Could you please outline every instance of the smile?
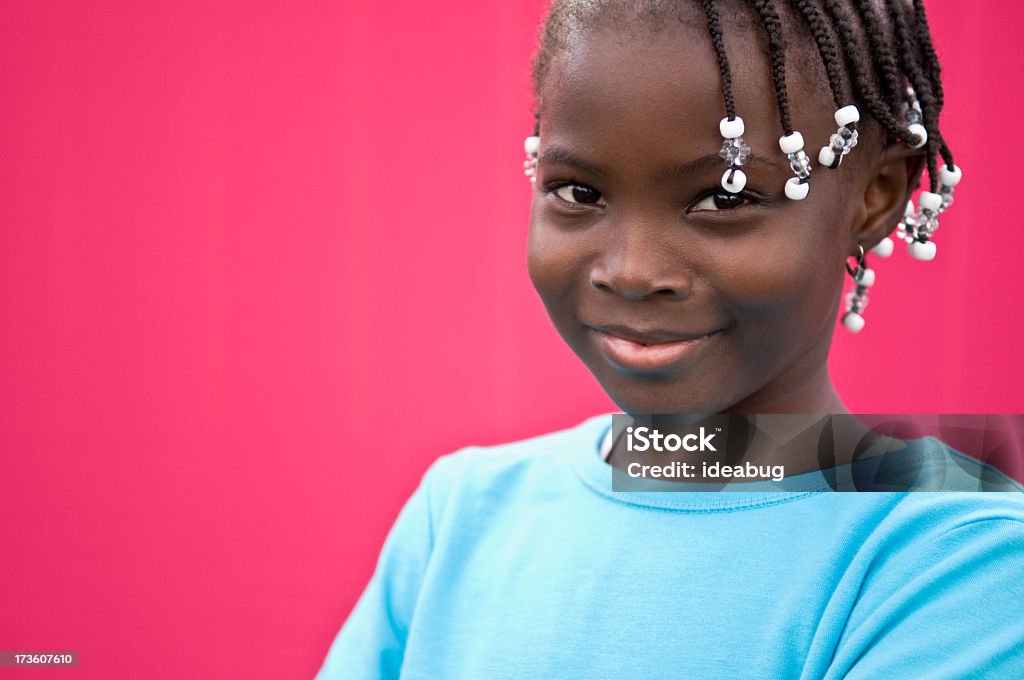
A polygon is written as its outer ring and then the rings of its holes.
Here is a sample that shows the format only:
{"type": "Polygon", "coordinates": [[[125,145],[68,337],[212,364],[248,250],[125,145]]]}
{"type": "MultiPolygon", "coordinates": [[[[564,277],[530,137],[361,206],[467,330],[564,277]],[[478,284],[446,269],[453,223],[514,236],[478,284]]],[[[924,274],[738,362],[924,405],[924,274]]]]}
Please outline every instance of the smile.
{"type": "Polygon", "coordinates": [[[682,336],[675,339],[666,339],[665,334],[646,334],[624,332],[632,336],[628,338],[616,333],[621,331],[605,328],[599,329],[588,326],[588,330],[595,334],[598,340],[598,345],[605,358],[617,367],[638,372],[653,372],[663,370],[686,359],[721,331],[717,330],[706,334],[682,336]],[[658,341],[653,341],[648,338],[653,338],[658,341]]]}

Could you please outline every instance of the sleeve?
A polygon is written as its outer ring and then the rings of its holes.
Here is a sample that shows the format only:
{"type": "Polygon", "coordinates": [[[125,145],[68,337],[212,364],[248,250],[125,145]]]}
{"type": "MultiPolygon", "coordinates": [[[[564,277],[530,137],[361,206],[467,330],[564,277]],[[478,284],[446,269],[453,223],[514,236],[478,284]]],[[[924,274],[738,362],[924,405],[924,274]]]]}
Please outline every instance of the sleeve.
{"type": "Polygon", "coordinates": [[[1016,518],[981,519],[956,526],[931,539],[927,545],[907,550],[889,563],[874,583],[865,583],[860,601],[853,611],[826,678],[853,680],[887,677],[960,680],[967,678],[1024,678],[1024,522],[1016,518]]]}
{"type": "Polygon", "coordinates": [[[418,487],[401,510],[384,543],[373,575],[347,620],[336,637],[315,680],[378,680],[398,678],[403,660],[407,632],[416,604],[421,584],[433,547],[433,516],[439,495],[439,471],[452,456],[444,456],[433,463],[424,475],[418,487]]]}

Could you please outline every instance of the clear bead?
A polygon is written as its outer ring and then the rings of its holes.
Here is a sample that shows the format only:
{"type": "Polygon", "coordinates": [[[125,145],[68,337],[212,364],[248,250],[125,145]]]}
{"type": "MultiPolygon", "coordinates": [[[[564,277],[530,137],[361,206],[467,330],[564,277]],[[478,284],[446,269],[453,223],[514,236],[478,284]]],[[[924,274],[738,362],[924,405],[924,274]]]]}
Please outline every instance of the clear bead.
{"type": "Polygon", "coordinates": [[[952,204],[954,199],[953,196],[954,192],[953,188],[943,185],[940,189],[940,194],[942,199],[942,203],[940,208],[940,212],[944,211],[952,204]]]}
{"type": "Polygon", "coordinates": [[[938,230],[939,224],[937,214],[929,210],[920,207],[913,217],[913,229],[908,229],[908,232],[917,237],[930,237],[938,230]]]}
{"type": "Polygon", "coordinates": [[[907,95],[911,102],[902,102],[900,112],[900,116],[903,122],[903,128],[913,124],[918,123],[922,123],[923,119],[920,103],[917,101],[916,96],[912,89],[909,89],[907,95]]]}
{"type": "Polygon", "coordinates": [[[794,153],[788,154],[791,169],[799,179],[805,179],[809,178],[811,173],[809,157],[801,150],[794,153]]]}
{"type": "Polygon", "coordinates": [[[829,138],[829,144],[832,151],[835,155],[846,155],[857,143],[859,135],[858,131],[845,126],[841,128],[829,138]]]}
{"type": "Polygon", "coordinates": [[[846,307],[846,311],[851,311],[859,313],[865,309],[868,303],[868,297],[867,293],[860,295],[857,294],[856,290],[848,292],[845,299],[846,307]]]}
{"type": "Polygon", "coordinates": [[[527,155],[527,157],[523,164],[524,173],[532,182],[536,182],[537,160],[533,155],[527,155]]]}
{"type": "Polygon", "coordinates": [[[730,166],[741,166],[745,164],[750,154],[750,146],[740,137],[736,138],[726,139],[723,144],[719,154],[730,166]]]}

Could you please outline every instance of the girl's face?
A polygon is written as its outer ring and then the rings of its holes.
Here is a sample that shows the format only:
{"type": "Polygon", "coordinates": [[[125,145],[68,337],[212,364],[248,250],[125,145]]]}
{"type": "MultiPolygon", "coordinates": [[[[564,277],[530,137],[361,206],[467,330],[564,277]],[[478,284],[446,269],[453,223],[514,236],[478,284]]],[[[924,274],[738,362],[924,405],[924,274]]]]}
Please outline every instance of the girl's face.
{"type": "Polygon", "coordinates": [[[574,34],[552,61],[540,92],[541,144],[528,250],[530,276],[559,332],[625,412],[823,412],[841,408],[828,378],[826,361],[842,291],[845,257],[857,252],[856,224],[863,223],[872,157],[880,157],[880,134],[873,125],[837,171],[816,164],[817,151],[835,131],[832,102],[821,64],[789,58],[787,73],[791,117],[813,162],[809,197],[799,202],[784,197],[784,184],[793,174],[777,142],[782,133],[763,38],[725,27],[737,114],[744,119],[752,155],[744,169],[748,178],[743,194],[725,194],[720,183],[727,164],[717,155],[723,141],[717,126],[724,113],[720,71],[701,14],[688,24],[674,21],[653,34],[628,35],[601,28],[574,34]]]}

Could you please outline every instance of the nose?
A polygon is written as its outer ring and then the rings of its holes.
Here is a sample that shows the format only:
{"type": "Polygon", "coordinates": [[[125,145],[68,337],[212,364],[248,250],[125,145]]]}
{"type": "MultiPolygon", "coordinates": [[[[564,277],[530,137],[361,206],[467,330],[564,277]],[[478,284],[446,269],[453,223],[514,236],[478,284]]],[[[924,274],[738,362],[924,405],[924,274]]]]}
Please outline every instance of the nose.
{"type": "Polygon", "coordinates": [[[640,300],[651,297],[662,297],[668,299],[684,299],[690,295],[693,283],[692,274],[685,265],[664,243],[648,230],[633,228],[618,231],[607,246],[595,260],[590,273],[590,281],[593,287],[606,292],[611,292],[631,300],[640,300]]]}

